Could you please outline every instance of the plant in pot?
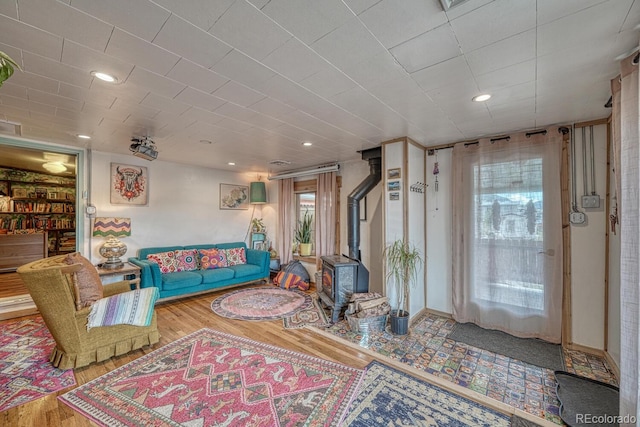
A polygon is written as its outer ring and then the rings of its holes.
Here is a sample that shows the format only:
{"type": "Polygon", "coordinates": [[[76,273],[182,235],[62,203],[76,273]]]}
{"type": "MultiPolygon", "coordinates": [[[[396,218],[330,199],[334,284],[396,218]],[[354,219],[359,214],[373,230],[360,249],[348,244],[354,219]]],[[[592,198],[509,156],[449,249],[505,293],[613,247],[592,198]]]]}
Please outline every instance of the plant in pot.
{"type": "Polygon", "coordinates": [[[409,320],[408,303],[410,287],[416,283],[417,274],[423,263],[423,259],[421,253],[414,245],[401,239],[399,239],[388,245],[384,251],[384,260],[386,265],[387,279],[393,283],[396,299],[395,308],[390,311],[391,326],[391,330],[393,334],[403,335],[407,334],[409,320]]]}
{"type": "Polygon", "coordinates": [[[307,210],[304,215],[302,220],[298,220],[298,226],[295,232],[294,236],[296,241],[299,245],[299,254],[302,256],[307,256],[311,255],[311,236],[312,230],[311,230],[313,215],[307,210]]]}

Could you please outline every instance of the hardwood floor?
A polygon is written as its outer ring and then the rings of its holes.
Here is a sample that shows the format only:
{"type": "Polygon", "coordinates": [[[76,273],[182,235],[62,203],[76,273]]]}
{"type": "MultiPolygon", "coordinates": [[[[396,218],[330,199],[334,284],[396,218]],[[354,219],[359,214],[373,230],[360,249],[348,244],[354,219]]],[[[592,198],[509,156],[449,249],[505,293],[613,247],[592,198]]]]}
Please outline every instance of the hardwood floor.
{"type": "Polygon", "coordinates": [[[19,277],[17,273],[13,272],[8,272],[6,273],[0,273],[0,298],[12,297],[14,296],[28,294],[28,292],[25,286],[19,277]]]}

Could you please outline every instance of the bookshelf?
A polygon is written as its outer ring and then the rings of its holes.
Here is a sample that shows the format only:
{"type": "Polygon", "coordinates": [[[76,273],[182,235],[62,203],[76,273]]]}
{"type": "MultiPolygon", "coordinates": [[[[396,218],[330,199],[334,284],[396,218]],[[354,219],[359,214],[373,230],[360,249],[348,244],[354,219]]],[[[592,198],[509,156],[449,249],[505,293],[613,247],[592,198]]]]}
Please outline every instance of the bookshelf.
{"type": "Polygon", "coordinates": [[[14,235],[23,234],[39,234],[46,233],[48,237],[47,246],[49,255],[57,255],[63,253],[76,251],[75,229],[76,225],[76,188],[75,177],[67,177],[8,168],[0,168],[0,189],[6,196],[0,198],[0,234],[14,235]]]}

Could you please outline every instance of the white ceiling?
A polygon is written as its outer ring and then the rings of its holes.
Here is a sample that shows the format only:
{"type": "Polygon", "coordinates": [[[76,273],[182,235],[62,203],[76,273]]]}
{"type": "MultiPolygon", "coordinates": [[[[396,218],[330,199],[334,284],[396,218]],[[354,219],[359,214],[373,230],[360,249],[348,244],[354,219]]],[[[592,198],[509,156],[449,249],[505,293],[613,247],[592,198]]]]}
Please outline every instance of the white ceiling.
{"type": "Polygon", "coordinates": [[[360,158],[357,151],[379,145],[383,141],[406,135],[425,146],[605,117],[611,112],[604,106],[610,95],[610,79],[618,74],[617,57],[639,45],[640,0],[471,0],[444,13],[438,0],[64,0],[1,0],[0,5],[0,48],[23,66],[0,89],[0,120],[21,123],[22,137],[127,154],[131,137],[149,135],[156,142],[161,160],[225,169],[234,161],[238,171],[281,171],[267,162],[278,159],[292,162],[288,169],[360,158]],[[93,69],[114,74],[120,82],[114,86],[91,77],[93,69]],[[472,103],[470,98],[485,91],[494,95],[487,103],[472,103]],[[92,135],[90,142],[77,139],[76,134],[92,135]],[[302,147],[302,141],[311,141],[314,146],[302,147]]]}

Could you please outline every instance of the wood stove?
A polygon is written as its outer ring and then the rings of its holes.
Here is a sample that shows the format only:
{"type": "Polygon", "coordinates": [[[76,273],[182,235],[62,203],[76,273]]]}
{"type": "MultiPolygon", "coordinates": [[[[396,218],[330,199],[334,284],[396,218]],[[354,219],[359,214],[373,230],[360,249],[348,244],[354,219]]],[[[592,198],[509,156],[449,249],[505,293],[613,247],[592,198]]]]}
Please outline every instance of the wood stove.
{"type": "Polygon", "coordinates": [[[338,321],[343,314],[353,293],[360,293],[368,291],[369,272],[360,261],[343,256],[334,255],[332,256],[322,256],[322,278],[320,286],[316,285],[319,299],[331,312],[331,321],[334,323],[338,321]]]}

